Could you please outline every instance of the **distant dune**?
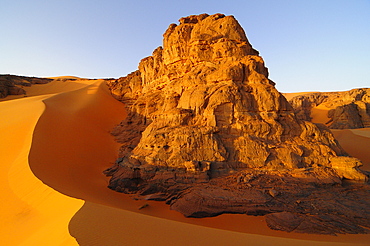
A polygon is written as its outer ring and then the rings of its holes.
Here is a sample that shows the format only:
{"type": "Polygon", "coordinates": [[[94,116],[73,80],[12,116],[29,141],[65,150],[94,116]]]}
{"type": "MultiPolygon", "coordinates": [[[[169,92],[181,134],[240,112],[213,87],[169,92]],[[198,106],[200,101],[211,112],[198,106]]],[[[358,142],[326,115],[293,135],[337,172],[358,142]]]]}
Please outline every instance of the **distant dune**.
{"type": "Polygon", "coordinates": [[[299,96],[307,94],[316,93],[314,92],[295,92],[291,93],[282,93],[288,101],[297,96],[299,96]]]}
{"type": "Polygon", "coordinates": [[[46,78],[53,79],[82,79],[80,77],[72,76],[57,76],[55,77],[48,77],[46,78]]]}
{"type": "MultiPolygon", "coordinates": [[[[43,85],[35,85],[26,89],[28,97],[0,102],[0,122],[0,128],[1,196],[1,236],[3,245],[188,245],[369,245],[370,235],[358,235],[322,236],[271,231],[259,217],[240,215],[224,215],[213,218],[196,219],[186,218],[176,212],[168,210],[167,204],[151,201],[135,201],[129,196],[106,189],[109,180],[101,173],[115,161],[119,146],[108,133],[122,118],[124,111],[123,105],[111,97],[103,80],[79,80],[77,81],[56,81],[43,85]]],[[[368,165],[370,156],[369,151],[365,148],[370,140],[370,129],[362,129],[355,133],[348,130],[336,130],[335,134],[348,152],[363,160],[368,165]],[[357,146],[359,137],[362,142],[357,146]]]]}

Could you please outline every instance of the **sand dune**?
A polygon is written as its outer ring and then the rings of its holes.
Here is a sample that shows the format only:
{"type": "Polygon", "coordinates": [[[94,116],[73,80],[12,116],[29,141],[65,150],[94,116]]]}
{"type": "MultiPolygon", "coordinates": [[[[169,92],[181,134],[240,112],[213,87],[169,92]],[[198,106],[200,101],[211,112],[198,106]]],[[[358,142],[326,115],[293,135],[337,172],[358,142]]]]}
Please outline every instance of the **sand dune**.
{"type": "Polygon", "coordinates": [[[70,76],[66,75],[68,76],[58,76],[48,77],[46,78],[55,79],[82,79],[80,77],[74,76],[70,76]]]}
{"type": "Polygon", "coordinates": [[[312,122],[317,123],[325,124],[329,122],[331,120],[328,116],[328,112],[330,109],[323,105],[319,105],[319,106],[312,108],[311,114],[312,122]]]}
{"type": "Polygon", "coordinates": [[[27,93],[26,95],[10,95],[5,98],[1,98],[0,101],[7,101],[11,100],[40,95],[54,94],[58,94],[64,92],[76,90],[84,87],[94,82],[95,81],[84,79],[76,79],[70,80],[66,78],[67,79],[58,79],[59,77],[58,78],[54,78],[55,80],[50,82],[46,84],[37,84],[33,85],[30,87],[23,87],[23,89],[25,89],[27,93]]]}
{"type": "Polygon", "coordinates": [[[315,236],[303,234],[293,234],[269,230],[261,217],[238,215],[224,215],[213,218],[195,219],[185,218],[177,212],[168,210],[168,206],[159,202],[139,200],[135,201],[129,196],[106,189],[108,179],[101,172],[114,162],[119,146],[109,134],[109,130],[123,118],[124,106],[112,98],[102,80],[81,82],[77,80],[68,84],[57,83],[40,86],[34,94],[48,94],[20,99],[0,103],[0,114],[3,119],[0,124],[1,142],[1,163],[6,163],[0,167],[2,199],[1,210],[1,237],[5,239],[6,245],[78,245],[106,245],[247,245],[369,245],[370,235],[315,236]],[[150,205],[144,209],[137,209],[146,203],[150,205]],[[79,198],[86,201],[83,206],[83,201],[74,198],[79,198]],[[42,181],[37,180],[33,173],[42,181]],[[27,159],[29,153],[29,165],[27,159]]]}
{"type": "Polygon", "coordinates": [[[351,129],[351,132],[357,135],[365,137],[370,138],[370,128],[360,128],[358,129],[351,129]]]}
{"type": "Polygon", "coordinates": [[[49,96],[37,96],[39,97],[28,98],[5,102],[0,103],[0,113],[1,117],[0,126],[0,134],[1,138],[0,145],[0,180],[1,200],[0,209],[1,213],[0,224],[0,236],[2,245],[77,245],[76,241],[69,235],[68,228],[68,224],[70,219],[79,208],[83,205],[83,201],[64,196],[45,185],[33,175],[28,165],[28,155],[31,144],[33,130],[38,119],[44,109],[43,99],[49,96]]]}

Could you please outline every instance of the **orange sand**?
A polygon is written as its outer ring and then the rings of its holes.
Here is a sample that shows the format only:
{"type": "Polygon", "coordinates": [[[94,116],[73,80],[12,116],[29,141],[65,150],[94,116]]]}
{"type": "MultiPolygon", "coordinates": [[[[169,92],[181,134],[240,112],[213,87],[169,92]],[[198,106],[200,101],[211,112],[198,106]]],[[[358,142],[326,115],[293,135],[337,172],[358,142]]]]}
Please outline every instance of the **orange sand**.
{"type": "Polygon", "coordinates": [[[60,80],[59,81],[57,77],[54,77],[55,80],[47,84],[37,84],[33,85],[30,87],[24,87],[22,88],[26,90],[26,95],[12,95],[5,97],[7,98],[0,99],[0,101],[8,101],[10,100],[22,98],[35,96],[39,95],[56,94],[60,93],[79,89],[84,87],[96,81],[88,80],[84,79],[74,80],[73,81],[69,80],[64,80],[68,78],[60,80]]]}
{"type": "Polygon", "coordinates": [[[48,77],[46,78],[55,79],[82,79],[82,78],[74,76],[70,76],[66,75],[68,76],[62,76],[52,77],[48,77]]]}
{"type": "MultiPolygon", "coordinates": [[[[111,128],[121,120],[124,115],[123,105],[112,98],[101,80],[87,82],[82,86],[78,79],[73,86],[65,85],[64,90],[59,83],[39,86],[49,86],[50,91],[44,90],[42,94],[58,93],[54,95],[38,96],[4,102],[0,102],[0,114],[3,119],[10,119],[0,123],[1,138],[0,147],[2,161],[1,180],[2,201],[1,208],[1,238],[5,238],[5,245],[77,245],[74,236],[80,245],[237,245],[370,245],[370,235],[343,235],[336,237],[288,233],[269,230],[261,217],[254,217],[242,215],[224,215],[213,218],[195,219],[185,218],[179,213],[169,210],[167,205],[159,202],[132,200],[129,196],[112,191],[106,188],[108,180],[101,172],[115,161],[119,146],[108,133],[111,128]],[[29,151],[29,164],[33,173],[47,185],[43,184],[29,171],[27,157],[29,151]],[[145,203],[150,204],[145,209],[137,210],[145,203]],[[82,207],[82,201],[70,197],[80,198],[86,201],[82,207]],[[49,186],[66,195],[65,196],[49,188],[49,186]],[[45,111],[42,100],[46,103],[45,111]]],[[[369,153],[365,152],[362,157],[368,157],[369,153]]]]}
{"type": "Polygon", "coordinates": [[[354,157],[358,158],[363,162],[363,166],[361,169],[365,170],[370,171],[370,128],[363,128],[361,129],[357,129],[335,130],[333,129],[331,130],[335,137],[348,154],[354,157]]]}
{"type": "Polygon", "coordinates": [[[352,133],[357,135],[365,137],[370,138],[370,128],[361,128],[359,129],[351,129],[352,133]]]}
{"type": "Polygon", "coordinates": [[[312,108],[311,114],[311,118],[312,122],[317,123],[321,123],[327,125],[326,123],[328,123],[330,119],[329,117],[328,119],[328,112],[330,109],[323,105],[319,105],[319,106],[312,108]]]}
{"type": "Polygon", "coordinates": [[[50,96],[36,96],[38,97],[27,98],[9,101],[0,103],[0,134],[1,138],[0,145],[0,189],[1,193],[0,214],[0,231],[1,245],[77,245],[76,241],[70,237],[68,230],[68,224],[70,219],[79,208],[83,205],[83,201],[64,196],[45,185],[33,175],[28,164],[28,156],[32,140],[32,134],[38,119],[41,115],[45,107],[42,100],[50,96]]]}

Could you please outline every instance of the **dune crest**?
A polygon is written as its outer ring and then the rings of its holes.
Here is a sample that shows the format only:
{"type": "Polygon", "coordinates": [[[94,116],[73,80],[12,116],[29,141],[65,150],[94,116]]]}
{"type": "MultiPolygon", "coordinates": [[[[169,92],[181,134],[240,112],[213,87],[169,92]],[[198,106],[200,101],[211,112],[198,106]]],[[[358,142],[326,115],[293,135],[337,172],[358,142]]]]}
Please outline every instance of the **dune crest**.
{"type": "MultiPolygon", "coordinates": [[[[29,153],[34,143],[33,135],[38,135],[37,124],[45,109],[44,100],[57,100],[62,95],[66,95],[80,89],[90,96],[86,102],[82,99],[72,101],[68,108],[60,109],[72,112],[85,107],[98,92],[101,85],[104,81],[84,80],[74,81],[68,80],[55,80],[43,85],[35,85],[26,88],[28,97],[11,100],[0,103],[0,114],[3,119],[0,123],[1,136],[0,149],[0,162],[6,164],[1,166],[1,178],[4,182],[1,186],[2,201],[1,206],[1,227],[2,243],[9,245],[77,245],[76,241],[69,233],[69,224],[71,217],[83,206],[83,201],[63,195],[51,188],[35,177],[29,166],[29,153]]],[[[94,121],[99,125],[100,120],[95,117],[94,121]]],[[[104,132],[109,139],[110,137],[108,130],[104,132]]],[[[68,115],[74,120],[73,114],[68,115]]],[[[109,116],[106,121],[110,122],[109,116]]],[[[107,94],[109,98],[113,99],[107,94]]]]}

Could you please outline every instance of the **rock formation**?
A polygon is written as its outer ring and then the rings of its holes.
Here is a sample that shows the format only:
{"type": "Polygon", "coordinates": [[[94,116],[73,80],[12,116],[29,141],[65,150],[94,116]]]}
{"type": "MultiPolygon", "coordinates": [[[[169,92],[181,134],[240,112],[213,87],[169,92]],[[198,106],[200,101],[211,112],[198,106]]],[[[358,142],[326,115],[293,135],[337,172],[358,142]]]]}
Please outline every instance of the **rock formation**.
{"type": "MultiPolygon", "coordinates": [[[[111,177],[109,188],[120,192],[133,193],[145,199],[165,200],[171,207],[187,216],[196,217],[212,216],[224,213],[243,213],[257,215],[273,214],[268,219],[271,228],[294,231],[285,225],[284,218],[293,217],[295,222],[311,224],[317,221],[328,224],[325,218],[332,218],[330,213],[340,213],[351,207],[330,210],[313,217],[308,215],[326,205],[324,201],[314,199],[326,188],[344,199],[342,183],[342,178],[365,181],[369,176],[358,168],[361,164],[359,160],[347,156],[327,128],[297,118],[293,108],[274,86],[274,82],[268,79],[268,71],[258,52],[252,47],[237,20],[232,16],[202,14],[181,18],[179,25],[171,24],[163,36],[163,47],[156,48],[152,55],[141,60],[138,70],[125,77],[107,82],[113,95],[127,106],[128,116],[111,132],[122,145],[119,156],[114,166],[104,172],[111,177]]],[[[341,229],[334,225],[326,233],[362,233],[368,231],[360,226],[341,229]]],[[[370,217],[368,213],[364,215],[355,214],[364,221],[370,217]]],[[[317,233],[307,225],[306,232],[317,233]]],[[[370,227],[368,222],[362,222],[362,226],[370,227]]],[[[351,223],[359,225],[354,218],[351,223]]]]}
{"type": "Polygon", "coordinates": [[[11,75],[0,75],[0,98],[4,98],[8,96],[9,95],[19,95],[26,94],[26,91],[22,88],[24,87],[28,87],[32,85],[33,84],[44,84],[49,82],[53,79],[43,78],[30,77],[11,75]]]}
{"type": "Polygon", "coordinates": [[[323,106],[330,109],[327,116],[331,119],[325,123],[330,129],[350,129],[370,127],[370,88],[362,88],[358,89],[353,89],[349,91],[339,92],[326,92],[322,93],[318,92],[314,93],[310,93],[294,97],[289,101],[294,108],[296,114],[300,119],[310,121],[312,109],[319,106],[323,106]]]}

